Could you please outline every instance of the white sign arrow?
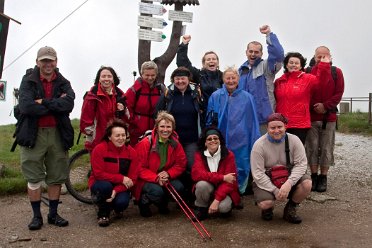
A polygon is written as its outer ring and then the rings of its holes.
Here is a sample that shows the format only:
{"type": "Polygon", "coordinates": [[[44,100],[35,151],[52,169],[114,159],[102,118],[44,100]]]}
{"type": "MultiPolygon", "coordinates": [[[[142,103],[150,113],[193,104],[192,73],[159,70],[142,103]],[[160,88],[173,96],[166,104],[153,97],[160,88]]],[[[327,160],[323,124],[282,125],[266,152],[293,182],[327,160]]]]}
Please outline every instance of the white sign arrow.
{"type": "Polygon", "coordinates": [[[192,12],[188,12],[178,11],[170,10],[169,12],[168,19],[172,21],[180,21],[185,22],[192,23],[193,14],[192,12]]]}
{"type": "Polygon", "coordinates": [[[138,16],[138,25],[144,27],[155,28],[160,29],[164,28],[167,24],[164,19],[157,18],[146,16],[138,16]]]}
{"type": "Polygon", "coordinates": [[[139,29],[138,32],[138,38],[141,40],[147,40],[160,42],[164,39],[166,38],[164,34],[160,31],[149,30],[145,29],[139,29]]]}
{"type": "Polygon", "coordinates": [[[162,5],[158,5],[149,3],[145,3],[141,2],[139,4],[139,9],[140,13],[144,14],[159,15],[163,15],[167,11],[162,5]]]}

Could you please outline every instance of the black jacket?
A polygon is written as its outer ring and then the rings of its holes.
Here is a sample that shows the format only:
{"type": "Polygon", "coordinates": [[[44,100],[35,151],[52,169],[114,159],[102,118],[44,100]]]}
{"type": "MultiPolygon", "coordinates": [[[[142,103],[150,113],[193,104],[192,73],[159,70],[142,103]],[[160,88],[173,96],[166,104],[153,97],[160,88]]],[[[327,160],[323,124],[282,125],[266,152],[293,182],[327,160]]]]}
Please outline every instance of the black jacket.
{"type": "Polygon", "coordinates": [[[71,87],[70,82],[66,79],[56,70],[57,77],[53,82],[52,99],[45,99],[45,95],[41,80],[40,79],[40,72],[39,68],[35,66],[31,73],[25,75],[22,80],[19,92],[19,106],[20,114],[17,125],[16,132],[16,141],[19,145],[32,148],[35,146],[38,128],[38,121],[40,117],[47,115],[53,115],[57,122],[57,128],[59,131],[61,138],[63,147],[66,151],[73,146],[74,134],[69,115],[74,106],[75,93],[71,87]],[[37,99],[42,99],[42,104],[38,104],[34,101],[37,99]],[[66,96],[61,97],[62,93],[66,96]]]}

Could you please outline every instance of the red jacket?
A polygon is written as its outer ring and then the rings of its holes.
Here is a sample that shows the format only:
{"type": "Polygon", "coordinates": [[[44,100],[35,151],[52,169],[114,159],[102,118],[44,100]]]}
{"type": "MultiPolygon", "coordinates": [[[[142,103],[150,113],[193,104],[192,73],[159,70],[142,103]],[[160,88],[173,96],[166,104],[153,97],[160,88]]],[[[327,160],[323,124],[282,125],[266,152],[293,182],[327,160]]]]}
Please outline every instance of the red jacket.
{"type": "MultiPolygon", "coordinates": [[[[147,182],[156,183],[158,178],[157,175],[160,171],[158,171],[160,164],[160,157],[158,151],[158,137],[154,128],[151,135],[151,141],[146,137],[137,144],[136,149],[138,156],[139,164],[138,179],[137,184],[134,190],[134,196],[137,200],[141,198],[140,197],[143,185],[147,182]]],[[[174,132],[171,138],[170,143],[168,147],[167,158],[166,163],[162,170],[167,172],[171,179],[176,179],[185,171],[186,167],[186,156],[182,146],[179,142],[176,133],[174,132]]]]}
{"type": "MultiPolygon", "coordinates": [[[[325,75],[319,80],[319,84],[316,90],[316,92],[311,100],[311,107],[316,103],[323,103],[324,107],[328,110],[327,122],[335,122],[337,117],[336,114],[336,107],[340,102],[342,98],[344,91],[344,78],[341,69],[336,68],[337,78],[336,82],[334,82],[331,72],[331,67],[330,63],[321,62],[313,67],[312,66],[311,74],[316,75],[320,73],[325,75]]],[[[311,111],[311,121],[322,121],[324,117],[324,114],[318,114],[314,111],[311,111]]]]}
{"type": "Polygon", "coordinates": [[[101,142],[104,135],[107,123],[115,117],[117,108],[117,100],[125,95],[117,86],[113,90],[113,95],[109,95],[101,89],[100,85],[94,85],[90,90],[84,98],[81,114],[80,123],[80,131],[86,135],[86,127],[92,127],[95,129],[92,142],[86,142],[85,145],[88,150],[92,150],[97,144],[101,142]]]}
{"type": "Polygon", "coordinates": [[[235,206],[239,204],[240,200],[240,197],[238,189],[237,181],[233,184],[228,183],[223,181],[224,175],[230,173],[237,173],[234,154],[226,148],[221,150],[221,160],[220,160],[217,172],[210,172],[207,162],[207,158],[199,152],[195,152],[195,158],[191,173],[192,180],[195,182],[202,181],[207,181],[215,186],[215,200],[221,201],[225,199],[228,194],[230,196],[235,206]]]}
{"type": "Polygon", "coordinates": [[[281,113],[288,118],[287,128],[311,128],[310,109],[310,101],[318,83],[317,78],[313,75],[300,71],[296,71],[294,72],[288,72],[284,74],[279,78],[275,81],[274,86],[275,87],[274,92],[276,100],[276,108],[275,112],[281,113]]]}
{"type": "Polygon", "coordinates": [[[99,180],[108,181],[114,184],[114,189],[117,193],[129,190],[124,186],[123,181],[124,176],[129,177],[133,182],[135,186],[137,178],[139,164],[136,151],[130,146],[116,147],[110,140],[109,142],[103,141],[94,148],[91,154],[91,161],[92,171],[88,183],[90,189],[95,182],[99,180]]]}
{"type": "Polygon", "coordinates": [[[140,136],[144,134],[145,131],[153,129],[155,124],[154,119],[154,114],[157,102],[161,94],[160,84],[155,85],[155,87],[151,88],[148,83],[140,78],[138,78],[135,82],[133,86],[129,88],[125,94],[127,101],[127,106],[130,113],[130,124],[129,129],[131,145],[134,147],[137,143],[140,136]]]}

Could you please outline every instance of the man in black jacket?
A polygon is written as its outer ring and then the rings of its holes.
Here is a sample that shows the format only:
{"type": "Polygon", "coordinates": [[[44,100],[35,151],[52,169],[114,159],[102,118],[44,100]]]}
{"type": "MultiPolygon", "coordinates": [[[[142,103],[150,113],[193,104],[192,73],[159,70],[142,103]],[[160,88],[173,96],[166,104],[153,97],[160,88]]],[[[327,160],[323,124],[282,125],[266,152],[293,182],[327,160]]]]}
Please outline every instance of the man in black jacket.
{"type": "Polygon", "coordinates": [[[54,49],[46,46],[39,49],[36,61],[36,66],[25,75],[22,80],[19,92],[19,105],[20,115],[16,133],[16,141],[21,146],[20,151],[21,165],[23,174],[28,182],[28,194],[31,204],[33,212],[33,217],[31,223],[27,226],[31,230],[37,230],[41,228],[43,224],[43,220],[40,209],[41,197],[41,184],[43,180],[48,186],[49,208],[48,223],[58,226],[67,226],[69,222],[57,214],[61,186],[67,178],[68,174],[68,149],[72,147],[74,134],[69,115],[74,106],[75,93],[71,87],[70,82],[61,75],[57,68],[57,55],[54,49]]]}

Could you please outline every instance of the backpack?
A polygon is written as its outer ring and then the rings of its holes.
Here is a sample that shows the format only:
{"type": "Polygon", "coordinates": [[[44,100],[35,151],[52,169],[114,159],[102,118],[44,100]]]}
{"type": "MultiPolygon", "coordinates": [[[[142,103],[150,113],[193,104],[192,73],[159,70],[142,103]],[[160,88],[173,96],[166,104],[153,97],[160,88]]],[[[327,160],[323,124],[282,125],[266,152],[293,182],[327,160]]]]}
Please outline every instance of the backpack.
{"type": "MultiPolygon", "coordinates": [[[[336,84],[337,78],[337,67],[335,66],[331,66],[331,74],[334,81],[336,84]]],[[[307,73],[311,73],[313,66],[310,66],[306,68],[305,72],[307,73]]]]}
{"type": "MultiPolygon", "coordinates": [[[[141,78],[138,79],[141,84],[141,87],[137,90],[133,85],[130,89],[135,93],[135,100],[134,104],[133,111],[136,112],[136,108],[138,100],[140,96],[140,95],[144,95],[149,96],[149,94],[147,94],[141,93],[142,87],[142,83],[143,83],[141,78]]],[[[168,90],[166,86],[162,83],[155,83],[155,87],[159,90],[159,97],[163,92],[166,97],[168,93],[168,90]]]]}

